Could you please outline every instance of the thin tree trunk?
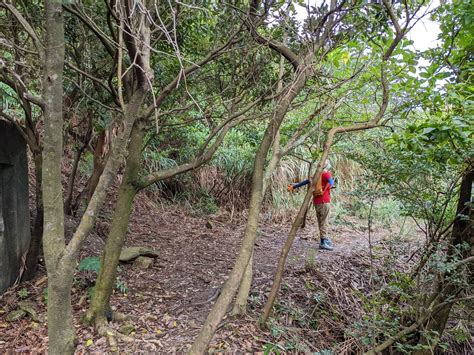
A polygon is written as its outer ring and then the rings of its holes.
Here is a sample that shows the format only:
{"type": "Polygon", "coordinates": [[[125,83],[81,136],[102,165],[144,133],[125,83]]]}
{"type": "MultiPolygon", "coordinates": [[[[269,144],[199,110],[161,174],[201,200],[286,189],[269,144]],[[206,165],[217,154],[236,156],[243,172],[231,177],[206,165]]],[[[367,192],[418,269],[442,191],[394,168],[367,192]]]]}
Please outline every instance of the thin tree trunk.
{"type": "Polygon", "coordinates": [[[94,193],[99,181],[99,179],[104,169],[107,160],[107,156],[104,157],[103,154],[106,142],[106,132],[102,131],[99,135],[98,139],[97,144],[94,151],[93,168],[93,172],[89,181],[87,185],[87,201],[89,201],[94,193]]]}
{"type": "MultiPolygon", "coordinates": [[[[48,353],[52,355],[73,354],[75,347],[75,330],[72,319],[71,295],[70,291],[72,287],[74,271],[74,269],[69,267],[57,267],[55,272],[48,271],[48,308],[47,313],[49,346],[48,353]]],[[[45,237],[45,245],[47,244],[45,237]]]]}
{"type": "MultiPolygon", "coordinates": [[[[242,315],[246,313],[247,302],[250,292],[253,275],[253,251],[252,256],[248,263],[240,284],[232,312],[232,315],[242,315]]],[[[273,142],[273,150],[272,157],[265,171],[263,180],[262,197],[263,199],[265,195],[270,182],[271,176],[277,167],[281,159],[280,138],[280,134],[278,130],[273,142]]]]}
{"type": "MultiPolygon", "coordinates": [[[[232,311],[232,315],[242,315],[246,313],[247,303],[251,287],[253,275],[253,253],[248,263],[241,282],[232,311]]],[[[280,133],[278,128],[273,144],[273,149],[272,158],[265,175],[263,187],[263,197],[265,196],[268,185],[268,181],[279,162],[281,157],[280,154],[280,133]]],[[[283,78],[285,71],[284,65],[285,63],[285,58],[281,54],[280,58],[278,80],[276,91],[281,92],[283,85],[283,78]]],[[[288,3],[283,20],[284,24],[283,29],[283,35],[282,44],[286,46],[288,37],[287,35],[286,22],[289,14],[291,2],[288,3]]]]}
{"type": "Polygon", "coordinates": [[[239,254],[229,277],[223,286],[220,295],[208,316],[199,334],[195,340],[190,350],[190,354],[200,354],[204,353],[218,326],[225,314],[239,286],[252,254],[257,233],[258,225],[263,198],[265,162],[268,152],[293,99],[299,94],[304,87],[310,69],[314,54],[310,52],[305,57],[300,64],[295,74],[295,79],[279,102],[275,110],[274,115],[267,128],[259,148],[256,154],[254,162],[252,181],[252,189],[247,224],[241,248],[239,254]]]}
{"type": "MultiPolygon", "coordinates": [[[[302,223],[307,210],[312,199],[313,183],[311,183],[311,187],[306,193],[305,198],[293,223],[287,239],[282,249],[278,262],[278,264],[271,290],[266,303],[264,309],[261,321],[261,325],[264,326],[268,319],[281,284],[284,269],[287,257],[296,236],[298,230],[302,223]]],[[[330,132],[323,148],[323,153],[315,174],[311,181],[317,181],[320,177],[322,173],[324,164],[328,156],[330,147],[331,147],[334,133],[330,132]]]]}
{"type": "MultiPolygon", "coordinates": [[[[134,197],[138,190],[146,187],[155,182],[195,168],[212,158],[214,153],[223,140],[227,131],[237,122],[229,122],[221,131],[214,142],[206,152],[193,162],[165,171],[157,177],[153,176],[145,182],[138,182],[138,172],[142,141],[144,132],[140,132],[139,140],[135,135],[134,156],[127,160],[126,170],[128,169],[126,183],[120,191],[117,209],[114,219],[108,242],[104,251],[101,274],[97,282],[95,299],[87,316],[91,320],[97,317],[96,323],[104,322],[100,313],[107,309],[115,278],[115,270],[126,233],[126,229],[130,215],[134,197]],[[132,166],[128,167],[129,162],[132,166]]],[[[134,71],[140,82],[147,88],[153,75],[150,66],[150,46],[144,46],[141,61],[144,68],[134,71]]],[[[157,109],[159,105],[174,89],[181,78],[182,72],[163,90],[152,109],[157,109]]],[[[119,31],[119,44],[125,37],[126,46],[129,50],[136,51],[134,40],[125,30],[123,34],[119,31]]],[[[140,31],[145,43],[149,43],[150,30],[148,21],[145,21],[140,31]]],[[[205,58],[200,64],[203,65],[212,59],[229,45],[231,40],[225,45],[205,58]]],[[[122,57],[120,49],[117,69],[119,78],[122,78],[121,69],[122,57]]],[[[121,79],[118,83],[119,100],[122,107],[126,107],[121,93],[121,79]]],[[[188,75],[200,67],[194,64],[185,70],[188,75]]],[[[142,90],[143,100],[147,90],[142,90]]],[[[141,93],[136,93],[137,98],[141,93]]],[[[149,113],[142,116],[148,117],[149,113]]]]}
{"type": "Polygon", "coordinates": [[[272,121],[266,132],[255,158],[254,165],[252,183],[252,189],[248,220],[240,252],[233,268],[227,280],[223,286],[220,295],[208,316],[198,336],[195,340],[190,350],[190,354],[203,354],[206,349],[235,294],[239,286],[244,273],[253,252],[253,248],[257,232],[259,218],[263,197],[263,189],[262,191],[264,164],[271,142],[272,134],[274,124],[272,121]]]}
{"type": "Polygon", "coordinates": [[[247,302],[250,292],[253,275],[253,257],[254,253],[253,251],[246,268],[242,279],[240,285],[236,298],[231,314],[234,315],[241,315],[246,313],[247,306],[247,302]]]}
{"type": "MultiPolygon", "coordinates": [[[[147,80],[149,66],[137,67],[134,72],[139,79],[134,91],[130,96],[129,102],[121,106],[123,114],[111,147],[111,151],[97,185],[78,226],[67,245],[64,236],[64,216],[61,179],[61,161],[63,140],[62,99],[62,79],[64,60],[64,23],[62,11],[62,2],[58,0],[50,0],[45,2],[46,26],[45,74],[43,80],[43,90],[45,126],[43,158],[43,193],[45,210],[44,235],[44,250],[49,282],[48,297],[48,329],[50,354],[68,354],[74,351],[74,332],[70,302],[70,295],[75,266],[82,245],[92,229],[105,200],[108,189],[112,183],[123,160],[127,155],[127,148],[133,126],[137,119],[142,103],[150,87],[147,80]]],[[[143,15],[141,26],[145,42],[149,28],[143,15]]],[[[143,56],[149,58],[149,46],[142,50],[143,56]]],[[[116,73],[120,83],[122,77],[121,73],[116,73]]]]}
{"type": "Polygon", "coordinates": [[[94,295],[92,299],[90,307],[86,315],[86,321],[95,323],[97,329],[105,325],[106,317],[106,313],[110,311],[109,303],[111,294],[113,290],[120,253],[126,236],[129,221],[133,205],[133,200],[137,193],[136,183],[140,166],[141,150],[144,134],[144,129],[140,123],[136,122],[132,130],[129,146],[129,154],[126,161],[126,165],[124,175],[119,190],[111,227],[103,252],[99,274],[96,282],[94,295]]]}
{"type": "Polygon", "coordinates": [[[64,24],[61,0],[45,0],[45,14],[46,20],[45,31],[46,41],[43,84],[44,114],[44,141],[42,179],[43,185],[44,213],[44,248],[45,258],[48,275],[48,326],[49,354],[72,354],[74,350],[74,331],[70,301],[70,293],[73,269],[60,262],[61,254],[65,247],[64,232],[64,221],[61,176],[61,163],[63,143],[63,114],[62,110],[63,90],[62,82],[64,59],[64,24]]]}
{"type": "Polygon", "coordinates": [[[70,215],[72,215],[72,207],[71,209],[74,188],[75,178],[76,177],[79,164],[82,154],[86,148],[86,144],[83,145],[83,146],[76,151],[75,152],[73,160],[73,164],[70,176],[69,178],[67,191],[65,200],[64,205],[64,210],[65,214],[70,215]]]}
{"type": "Polygon", "coordinates": [[[36,199],[35,204],[36,214],[34,219],[30,243],[25,263],[26,263],[26,269],[22,277],[22,281],[31,280],[36,274],[38,267],[38,261],[41,250],[41,247],[43,235],[43,224],[44,214],[42,192],[42,157],[41,152],[33,152],[33,159],[35,167],[35,193],[36,199]]]}
{"type": "Polygon", "coordinates": [[[93,169],[92,173],[85,186],[83,190],[79,193],[71,207],[71,212],[73,213],[77,211],[82,201],[87,198],[89,202],[96,188],[107,161],[108,153],[104,158],[103,155],[104,148],[105,146],[106,132],[102,131],[99,135],[93,152],[93,169]]]}

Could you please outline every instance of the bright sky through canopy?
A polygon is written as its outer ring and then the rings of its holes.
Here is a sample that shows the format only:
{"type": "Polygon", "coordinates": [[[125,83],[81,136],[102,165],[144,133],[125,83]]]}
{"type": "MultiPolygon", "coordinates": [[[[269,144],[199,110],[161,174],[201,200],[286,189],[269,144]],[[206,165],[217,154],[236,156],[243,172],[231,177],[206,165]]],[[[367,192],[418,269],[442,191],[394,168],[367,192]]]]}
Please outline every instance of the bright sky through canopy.
{"type": "MultiPolygon", "coordinates": [[[[436,40],[439,33],[440,33],[439,24],[431,20],[428,13],[425,17],[418,21],[408,34],[408,38],[414,41],[413,48],[420,51],[424,51],[437,45],[436,40]]],[[[295,6],[296,14],[297,21],[303,21],[307,16],[306,8],[300,5],[295,6]]],[[[419,11],[419,15],[429,12],[439,6],[439,0],[434,0],[429,2],[428,6],[424,7],[419,11]]],[[[315,5],[321,3],[321,0],[306,0],[305,4],[315,5]]]]}

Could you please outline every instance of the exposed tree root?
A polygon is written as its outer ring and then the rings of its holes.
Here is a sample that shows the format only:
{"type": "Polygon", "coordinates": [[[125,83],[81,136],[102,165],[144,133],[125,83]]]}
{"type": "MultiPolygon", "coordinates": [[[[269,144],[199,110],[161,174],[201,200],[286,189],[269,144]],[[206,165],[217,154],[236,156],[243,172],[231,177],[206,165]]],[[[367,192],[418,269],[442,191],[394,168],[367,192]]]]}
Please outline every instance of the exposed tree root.
{"type": "Polygon", "coordinates": [[[118,346],[117,339],[119,339],[126,342],[133,342],[136,340],[135,339],[126,335],[120,333],[110,328],[105,321],[100,321],[100,323],[96,325],[96,329],[99,335],[102,336],[106,337],[109,346],[111,351],[114,352],[118,351],[118,346]]]}
{"type": "Polygon", "coordinates": [[[207,304],[217,299],[220,294],[221,290],[220,288],[217,288],[213,293],[207,300],[199,302],[195,302],[191,303],[192,306],[196,306],[203,305],[207,304]]]}
{"type": "Polygon", "coordinates": [[[113,311],[112,314],[112,320],[118,322],[124,322],[124,321],[129,319],[129,316],[124,313],[119,312],[117,311],[113,311]]]}

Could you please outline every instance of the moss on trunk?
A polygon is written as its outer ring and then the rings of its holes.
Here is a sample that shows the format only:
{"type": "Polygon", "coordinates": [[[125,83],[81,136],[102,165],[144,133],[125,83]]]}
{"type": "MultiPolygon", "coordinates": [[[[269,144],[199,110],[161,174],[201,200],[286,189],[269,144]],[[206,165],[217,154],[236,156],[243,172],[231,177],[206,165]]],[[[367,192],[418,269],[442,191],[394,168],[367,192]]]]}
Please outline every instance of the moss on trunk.
{"type": "Polygon", "coordinates": [[[133,205],[133,200],[137,193],[136,182],[140,166],[141,150],[144,134],[143,126],[137,122],[134,126],[132,130],[129,146],[129,154],[126,161],[126,166],[122,182],[119,189],[116,205],[109,234],[105,245],[103,254],[101,258],[101,265],[97,281],[96,282],[94,295],[92,299],[91,304],[86,316],[86,321],[91,322],[95,322],[96,327],[102,325],[107,313],[110,309],[109,305],[110,297],[114,287],[117,268],[121,251],[123,246],[133,205]]]}

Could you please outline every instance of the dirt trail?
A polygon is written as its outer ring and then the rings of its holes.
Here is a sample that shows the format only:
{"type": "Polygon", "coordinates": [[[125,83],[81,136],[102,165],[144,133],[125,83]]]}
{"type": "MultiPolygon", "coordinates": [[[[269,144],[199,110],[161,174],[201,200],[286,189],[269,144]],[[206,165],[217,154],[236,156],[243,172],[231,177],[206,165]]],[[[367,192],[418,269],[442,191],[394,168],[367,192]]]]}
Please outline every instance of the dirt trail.
{"type": "MultiPolygon", "coordinates": [[[[120,349],[127,352],[142,351],[185,351],[198,332],[233,264],[245,226],[245,220],[229,222],[226,216],[211,218],[212,228],[206,226],[207,219],[190,216],[179,209],[163,208],[154,205],[147,198],[141,198],[135,207],[126,244],[130,246],[148,246],[159,250],[160,256],[149,270],[140,270],[131,265],[122,265],[119,276],[128,286],[129,292],[125,295],[116,293],[113,298],[113,307],[117,310],[128,314],[136,330],[134,335],[138,340],[132,343],[120,343],[120,349]]],[[[350,270],[341,271],[341,267],[354,268],[347,260],[354,255],[367,252],[368,243],[364,232],[341,226],[334,226],[332,235],[336,250],[330,252],[317,250],[317,243],[313,237],[315,225],[308,222],[308,227],[300,232],[290,254],[280,297],[291,301],[292,297],[309,306],[311,300],[305,299],[318,290],[304,289],[313,283],[314,275],[306,272],[309,264],[315,273],[332,274],[335,281],[341,282],[348,277],[347,284],[355,288],[365,283],[359,279],[351,281],[350,270]]],[[[254,278],[249,317],[245,319],[225,320],[213,342],[212,347],[225,350],[261,351],[263,346],[271,341],[273,334],[257,329],[255,322],[266,294],[270,287],[277,259],[290,227],[266,223],[262,227],[256,245],[254,278]]],[[[35,284],[44,274],[31,283],[21,285],[11,290],[1,298],[0,309],[4,311],[0,316],[0,325],[3,331],[0,335],[0,350],[43,351],[47,345],[45,324],[34,322],[27,318],[11,323],[5,321],[4,316],[14,308],[18,298],[18,290],[25,287],[28,291],[28,298],[37,302],[38,310],[44,321],[45,309],[42,298],[45,284],[35,284]]],[[[96,337],[92,329],[81,324],[80,319],[86,308],[87,304],[80,304],[80,299],[87,291],[76,286],[73,297],[78,336],[78,351],[107,351],[105,339],[96,337]]],[[[100,223],[82,255],[97,255],[101,249],[107,222],[100,223]]],[[[375,232],[374,239],[379,240],[384,232],[375,232]]],[[[115,329],[121,324],[112,324],[115,329]]]]}

